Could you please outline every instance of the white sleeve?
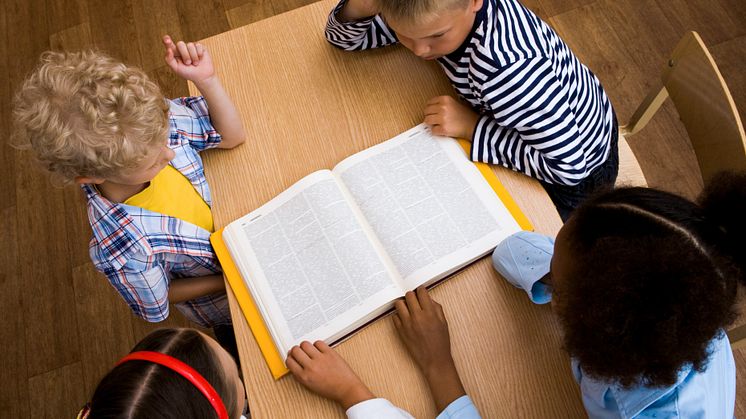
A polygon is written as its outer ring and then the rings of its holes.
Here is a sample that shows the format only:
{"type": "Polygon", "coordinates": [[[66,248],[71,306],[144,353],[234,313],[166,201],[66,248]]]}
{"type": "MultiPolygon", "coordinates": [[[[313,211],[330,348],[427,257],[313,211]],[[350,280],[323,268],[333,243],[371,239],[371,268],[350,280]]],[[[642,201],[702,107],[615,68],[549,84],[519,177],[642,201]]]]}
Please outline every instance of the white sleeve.
{"type": "Polygon", "coordinates": [[[388,400],[381,398],[376,398],[361,402],[349,408],[346,412],[348,419],[415,419],[409,413],[395,406],[388,400]]]}

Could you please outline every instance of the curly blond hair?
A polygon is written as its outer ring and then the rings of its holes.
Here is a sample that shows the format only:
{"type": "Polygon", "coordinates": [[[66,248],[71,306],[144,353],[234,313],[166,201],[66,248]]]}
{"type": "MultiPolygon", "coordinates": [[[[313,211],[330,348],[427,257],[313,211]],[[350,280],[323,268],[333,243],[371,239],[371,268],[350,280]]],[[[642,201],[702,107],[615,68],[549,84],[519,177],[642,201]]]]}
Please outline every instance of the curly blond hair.
{"type": "Polygon", "coordinates": [[[469,4],[471,0],[377,0],[378,5],[383,16],[390,19],[407,22],[421,22],[439,14],[440,12],[454,10],[460,8],[466,8],[469,4]]]}
{"type": "Polygon", "coordinates": [[[28,76],[14,98],[13,104],[14,142],[17,147],[30,148],[43,166],[69,183],[79,176],[101,178],[107,178],[137,166],[153,147],[162,146],[167,139],[169,126],[167,103],[156,84],[149,80],[143,70],[125,65],[102,53],[93,51],[73,52],[48,52],[42,54],[38,67],[28,76]]]}

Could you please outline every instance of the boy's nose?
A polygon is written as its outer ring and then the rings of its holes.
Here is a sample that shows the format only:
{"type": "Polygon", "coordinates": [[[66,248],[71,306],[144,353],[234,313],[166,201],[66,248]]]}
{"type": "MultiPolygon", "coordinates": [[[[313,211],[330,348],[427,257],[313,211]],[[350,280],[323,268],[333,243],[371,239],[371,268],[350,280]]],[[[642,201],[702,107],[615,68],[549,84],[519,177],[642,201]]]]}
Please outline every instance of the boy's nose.
{"type": "Polygon", "coordinates": [[[423,42],[419,43],[415,43],[414,45],[413,52],[419,57],[423,58],[427,56],[430,51],[430,46],[426,43],[423,42]]]}

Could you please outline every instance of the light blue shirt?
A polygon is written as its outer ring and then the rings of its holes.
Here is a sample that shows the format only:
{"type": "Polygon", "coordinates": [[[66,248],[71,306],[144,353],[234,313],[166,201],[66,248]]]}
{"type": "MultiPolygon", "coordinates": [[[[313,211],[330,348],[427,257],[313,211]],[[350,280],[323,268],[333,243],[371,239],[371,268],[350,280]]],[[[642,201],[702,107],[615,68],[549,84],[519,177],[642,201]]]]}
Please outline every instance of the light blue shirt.
{"type": "MultiPolygon", "coordinates": [[[[614,383],[599,381],[584,375],[576,361],[572,360],[572,370],[581,390],[583,403],[590,418],[730,418],[734,417],[735,393],[735,364],[731,348],[726,334],[722,331],[710,344],[710,357],[705,371],[699,372],[689,367],[682,368],[675,384],[669,387],[648,387],[640,386],[629,389],[623,389],[614,383]]],[[[513,285],[524,290],[534,303],[545,303],[551,300],[551,288],[538,281],[549,272],[554,240],[549,237],[529,232],[519,232],[502,242],[493,253],[493,263],[497,271],[513,285]]]]}

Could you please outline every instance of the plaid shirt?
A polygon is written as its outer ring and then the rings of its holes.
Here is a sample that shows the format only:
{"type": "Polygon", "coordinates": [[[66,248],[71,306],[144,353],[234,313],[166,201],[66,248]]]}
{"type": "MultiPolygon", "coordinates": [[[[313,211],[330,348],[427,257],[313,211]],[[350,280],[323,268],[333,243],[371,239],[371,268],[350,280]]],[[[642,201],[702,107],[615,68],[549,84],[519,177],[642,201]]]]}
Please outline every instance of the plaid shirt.
{"type": "MultiPolygon", "coordinates": [[[[192,224],[176,218],[137,207],[109,201],[90,184],[81,187],[86,194],[88,216],[93,232],[89,247],[90,256],[97,269],[105,274],[136,315],[150,322],[162,321],[169,316],[168,288],[171,280],[176,278],[205,276],[222,272],[209,240],[210,232],[192,224]]],[[[175,158],[169,163],[186,177],[210,207],[211,197],[199,152],[217,146],[222,139],[211,123],[206,102],[201,96],[170,100],[170,126],[169,147],[175,151],[175,158]]],[[[226,293],[220,293],[174,304],[190,320],[205,327],[231,323],[226,293]]]]}

